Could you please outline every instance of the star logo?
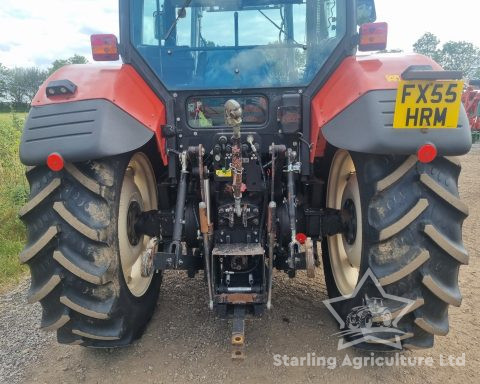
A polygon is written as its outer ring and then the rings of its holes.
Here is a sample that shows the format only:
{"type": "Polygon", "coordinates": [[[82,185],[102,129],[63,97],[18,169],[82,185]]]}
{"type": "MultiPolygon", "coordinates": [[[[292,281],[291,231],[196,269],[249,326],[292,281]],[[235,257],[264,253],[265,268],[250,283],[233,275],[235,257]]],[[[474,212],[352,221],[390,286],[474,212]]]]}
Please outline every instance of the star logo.
{"type": "Polygon", "coordinates": [[[338,344],[338,350],[342,350],[358,344],[367,342],[381,344],[402,350],[401,339],[409,336],[403,331],[398,328],[398,324],[402,317],[409,312],[416,301],[393,295],[387,294],[372,271],[368,269],[359,282],[352,294],[331,299],[325,300],[323,302],[339,324],[341,331],[335,334],[340,337],[338,344]],[[342,302],[351,302],[351,309],[344,320],[334,307],[333,305],[342,302]],[[375,297],[368,296],[362,288],[368,285],[370,294],[374,291],[375,297]],[[361,300],[362,305],[354,305],[361,300]]]}

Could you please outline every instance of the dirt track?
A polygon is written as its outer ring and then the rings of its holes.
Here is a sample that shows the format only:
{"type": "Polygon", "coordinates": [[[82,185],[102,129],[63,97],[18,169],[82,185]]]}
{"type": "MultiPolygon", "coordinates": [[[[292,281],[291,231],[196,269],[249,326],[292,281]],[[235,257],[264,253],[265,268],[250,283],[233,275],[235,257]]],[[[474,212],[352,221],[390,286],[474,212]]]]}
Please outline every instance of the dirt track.
{"type": "MultiPolygon", "coordinates": [[[[335,383],[369,383],[374,382],[437,383],[441,382],[460,383],[472,382],[480,368],[480,323],[478,312],[480,305],[480,264],[477,251],[480,247],[480,146],[463,159],[463,172],[461,180],[461,195],[470,208],[470,216],[465,224],[464,237],[470,256],[470,265],[461,269],[462,307],[450,309],[450,332],[447,337],[437,338],[435,348],[425,351],[405,352],[408,357],[432,356],[434,367],[365,367],[359,370],[349,367],[339,367],[332,369],[313,367],[274,367],[273,354],[304,356],[314,351],[317,356],[337,357],[337,364],[341,364],[347,353],[350,357],[371,355],[351,349],[337,352],[336,326],[322,302],[327,296],[320,269],[316,280],[308,280],[305,275],[291,281],[278,272],[274,284],[274,309],[260,320],[247,324],[247,359],[242,362],[231,362],[229,340],[231,328],[228,322],[214,319],[205,305],[206,292],[201,274],[191,281],[182,273],[167,273],[158,302],[158,308],[143,338],[131,347],[115,350],[93,350],[59,345],[47,338],[45,348],[32,348],[33,356],[24,373],[24,382],[53,383],[172,383],[198,382],[219,383],[316,383],[329,381],[335,383]],[[460,356],[466,352],[466,367],[440,367],[440,354],[460,356]]],[[[22,329],[11,325],[9,332],[21,333],[22,329]]],[[[4,316],[0,310],[0,323],[4,316]]],[[[7,333],[0,337],[9,337],[7,333]]]]}

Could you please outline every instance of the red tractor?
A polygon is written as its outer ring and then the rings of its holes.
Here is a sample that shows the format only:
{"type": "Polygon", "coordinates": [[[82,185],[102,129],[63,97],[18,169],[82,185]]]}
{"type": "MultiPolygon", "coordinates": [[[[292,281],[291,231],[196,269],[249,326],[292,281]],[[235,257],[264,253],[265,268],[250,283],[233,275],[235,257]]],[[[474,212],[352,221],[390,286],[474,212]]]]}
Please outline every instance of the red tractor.
{"type": "Polygon", "coordinates": [[[479,141],[480,139],[480,80],[471,80],[468,85],[462,96],[462,101],[469,119],[470,125],[472,132],[472,137],[474,142],[479,141]]]}
{"type": "MultiPolygon", "coordinates": [[[[55,72],[39,89],[25,125],[19,152],[31,187],[30,202],[19,212],[28,229],[28,241],[19,259],[31,268],[30,302],[41,302],[43,309],[41,328],[56,331],[59,342],[94,347],[124,346],[140,337],[155,308],[164,271],[183,270],[192,278],[203,271],[208,294],[206,305],[220,317],[233,318],[234,356],[243,356],[245,316],[259,316],[272,306],[272,280],[276,269],[293,278],[303,269],[310,278],[322,263],[329,297],[352,295],[361,276],[371,269],[387,293],[414,301],[397,326],[405,332],[404,347],[429,348],[437,335],[448,334],[448,305],[459,306],[458,268],[469,260],[462,242],[462,224],[469,211],[458,195],[459,162],[454,158],[471,150],[471,138],[466,111],[461,105],[462,73],[443,70],[437,63],[421,55],[357,55],[357,51],[376,51],[386,48],[387,24],[376,22],[374,0],[120,0],[120,45],[114,35],[96,35],[91,38],[94,60],[123,60],[119,65],[69,65],[55,72]]],[[[334,307],[344,320],[355,304],[345,300],[334,307]]],[[[357,294],[363,298],[371,288],[366,284],[357,294]]]]}

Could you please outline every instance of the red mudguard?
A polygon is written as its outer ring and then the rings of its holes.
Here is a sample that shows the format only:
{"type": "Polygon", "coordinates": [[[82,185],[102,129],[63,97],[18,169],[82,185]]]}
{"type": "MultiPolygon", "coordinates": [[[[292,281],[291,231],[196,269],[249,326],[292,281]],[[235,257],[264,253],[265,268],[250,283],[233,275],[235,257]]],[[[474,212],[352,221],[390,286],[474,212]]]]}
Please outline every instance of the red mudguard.
{"type": "Polygon", "coordinates": [[[109,66],[95,65],[71,65],[63,67],[50,76],[40,88],[32,102],[33,107],[78,101],[97,99],[105,99],[116,105],[141,123],[155,134],[157,144],[163,163],[167,164],[167,156],[165,148],[165,140],[162,136],[161,128],[166,122],[166,114],[164,105],[132,66],[126,64],[109,66]],[[67,95],[47,97],[46,88],[51,81],[67,79],[73,82],[78,87],[74,95],[67,95]]]}
{"type": "Polygon", "coordinates": [[[323,156],[327,142],[322,133],[322,128],[346,108],[366,93],[375,90],[383,90],[396,89],[402,73],[411,65],[431,66],[433,70],[442,70],[440,66],[432,60],[424,56],[415,54],[409,55],[390,55],[376,55],[349,57],[344,60],[312,100],[311,107],[311,142],[313,146],[310,156],[310,161],[313,162],[315,157],[323,156]]]}

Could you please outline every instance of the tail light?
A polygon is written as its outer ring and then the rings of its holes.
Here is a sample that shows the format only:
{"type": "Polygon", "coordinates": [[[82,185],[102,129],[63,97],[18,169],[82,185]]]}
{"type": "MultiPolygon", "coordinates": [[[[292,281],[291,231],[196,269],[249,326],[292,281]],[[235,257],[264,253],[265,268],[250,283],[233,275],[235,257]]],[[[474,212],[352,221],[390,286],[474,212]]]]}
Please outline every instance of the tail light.
{"type": "Polygon", "coordinates": [[[422,163],[429,163],[433,161],[437,156],[437,150],[434,144],[429,143],[420,147],[417,153],[418,160],[422,163]]]}
{"type": "Polygon", "coordinates": [[[98,34],[94,35],[91,35],[91,40],[92,54],[94,61],[115,61],[119,60],[118,41],[116,36],[112,34],[98,34]]]}
{"type": "Polygon", "coordinates": [[[387,45],[388,31],[388,24],[384,22],[380,22],[378,23],[370,23],[364,24],[360,26],[359,47],[359,51],[375,51],[382,50],[386,49],[387,45]]]}
{"type": "Polygon", "coordinates": [[[47,158],[47,165],[49,169],[55,172],[61,171],[63,169],[64,165],[64,159],[59,153],[55,152],[50,154],[47,158]]]}

